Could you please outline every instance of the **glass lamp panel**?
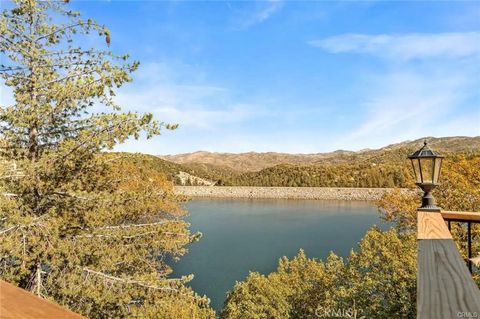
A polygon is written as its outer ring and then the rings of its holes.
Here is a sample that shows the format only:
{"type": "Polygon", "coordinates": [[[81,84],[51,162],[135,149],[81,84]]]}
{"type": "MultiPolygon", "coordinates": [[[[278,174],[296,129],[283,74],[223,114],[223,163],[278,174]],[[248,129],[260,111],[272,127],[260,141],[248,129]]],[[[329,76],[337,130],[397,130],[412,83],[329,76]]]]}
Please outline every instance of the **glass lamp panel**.
{"type": "Polygon", "coordinates": [[[418,159],[416,158],[412,159],[411,159],[414,172],[415,173],[416,183],[420,183],[422,182],[420,168],[420,163],[418,159]]]}
{"type": "Polygon", "coordinates": [[[442,158],[436,158],[435,161],[434,166],[435,164],[434,170],[433,181],[434,183],[438,183],[439,178],[441,169],[442,162],[442,158]]]}
{"type": "Polygon", "coordinates": [[[433,183],[434,166],[434,162],[433,158],[422,158],[421,157],[420,162],[422,173],[422,182],[425,183],[433,183]]]}

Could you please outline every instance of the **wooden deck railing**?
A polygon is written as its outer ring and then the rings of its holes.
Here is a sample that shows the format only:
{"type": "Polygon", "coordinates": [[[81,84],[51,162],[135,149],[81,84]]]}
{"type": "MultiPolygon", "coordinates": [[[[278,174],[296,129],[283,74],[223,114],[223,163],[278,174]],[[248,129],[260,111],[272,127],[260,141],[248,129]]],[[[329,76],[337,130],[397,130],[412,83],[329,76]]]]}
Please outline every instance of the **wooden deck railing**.
{"type": "Polygon", "coordinates": [[[442,211],[441,214],[445,221],[447,221],[448,229],[451,230],[451,223],[454,222],[466,223],[467,227],[467,264],[471,273],[472,271],[472,224],[476,223],[480,223],[480,213],[466,212],[442,211]]]}
{"type": "Polygon", "coordinates": [[[87,318],[66,309],[52,302],[37,296],[27,291],[17,287],[2,280],[0,280],[0,319],[87,319],[87,318]]]}
{"type": "Polygon", "coordinates": [[[417,318],[423,319],[480,318],[480,291],[473,279],[454,242],[450,232],[444,220],[469,221],[465,218],[477,218],[476,213],[446,212],[432,212],[418,211],[418,265],[417,288],[417,318]]]}

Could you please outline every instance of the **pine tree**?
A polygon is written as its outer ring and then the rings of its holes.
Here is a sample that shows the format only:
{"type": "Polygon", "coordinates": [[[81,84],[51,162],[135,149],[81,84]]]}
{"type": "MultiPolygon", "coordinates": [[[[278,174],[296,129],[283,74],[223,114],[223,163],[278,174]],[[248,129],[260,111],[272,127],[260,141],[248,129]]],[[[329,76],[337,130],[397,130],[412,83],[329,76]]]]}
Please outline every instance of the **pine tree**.
{"type": "Polygon", "coordinates": [[[16,0],[10,8],[3,11],[0,20],[0,51],[2,59],[0,74],[6,86],[13,88],[14,105],[2,105],[0,115],[0,277],[66,306],[91,318],[193,318],[210,318],[214,315],[206,299],[197,296],[183,284],[190,278],[170,279],[171,270],[166,261],[178,258],[185,253],[187,244],[198,238],[198,234],[190,234],[169,184],[161,175],[142,176],[142,172],[117,156],[101,153],[132,137],[137,138],[142,134],[151,137],[160,133],[161,128],[172,129],[176,126],[154,121],[151,114],[123,113],[114,100],[115,90],[131,80],[130,73],[138,68],[138,62],[128,63],[128,56],[116,56],[106,48],[84,49],[73,44],[81,37],[91,37],[96,34],[105,39],[107,47],[110,43],[110,33],[107,28],[89,19],[84,21],[78,12],[68,10],[68,4],[56,1],[16,0]],[[107,110],[102,113],[92,113],[92,106],[101,106],[107,110]]]}

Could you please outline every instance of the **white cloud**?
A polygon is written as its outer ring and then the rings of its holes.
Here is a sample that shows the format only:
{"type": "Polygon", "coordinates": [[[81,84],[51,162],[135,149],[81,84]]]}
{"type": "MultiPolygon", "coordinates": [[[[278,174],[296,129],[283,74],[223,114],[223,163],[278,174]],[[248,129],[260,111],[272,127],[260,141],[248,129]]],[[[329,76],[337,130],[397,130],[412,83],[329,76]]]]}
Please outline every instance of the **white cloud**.
{"type": "Polygon", "coordinates": [[[277,1],[269,1],[266,7],[254,14],[253,17],[252,21],[255,23],[260,23],[266,20],[279,10],[283,5],[281,2],[277,1]]]}
{"type": "Polygon", "coordinates": [[[354,34],[344,34],[322,39],[310,41],[310,45],[321,48],[332,53],[356,53],[369,54],[389,59],[399,59],[404,61],[414,59],[422,59],[440,57],[461,58],[480,54],[480,32],[465,32],[463,33],[414,33],[391,35],[384,34],[378,35],[354,34]]]}
{"type": "Polygon", "coordinates": [[[339,148],[356,149],[367,147],[374,148],[395,142],[427,136],[480,135],[480,92],[478,91],[480,66],[480,32],[467,32],[463,33],[413,33],[390,35],[344,34],[309,42],[309,44],[332,53],[368,54],[382,59],[384,67],[359,75],[363,80],[364,86],[362,93],[358,98],[359,112],[358,124],[336,140],[335,146],[339,148]]]}
{"type": "Polygon", "coordinates": [[[179,123],[183,127],[188,127],[205,130],[206,129],[211,130],[218,126],[243,121],[254,115],[254,113],[249,105],[233,105],[225,109],[215,110],[209,110],[204,107],[195,107],[182,109],[168,106],[156,108],[152,111],[161,119],[173,123],[179,123]]]}
{"type": "Polygon", "coordinates": [[[456,71],[449,67],[438,68],[442,70],[424,73],[410,66],[403,65],[401,69],[395,69],[372,80],[360,105],[364,110],[365,117],[359,120],[359,125],[339,139],[335,144],[340,148],[359,149],[366,147],[375,148],[396,142],[427,136],[451,136],[464,135],[473,136],[480,135],[480,107],[478,99],[475,99],[475,88],[478,84],[478,80],[472,74],[461,71],[456,71]],[[464,110],[459,113],[457,109],[460,105],[464,110]]]}
{"type": "Polygon", "coordinates": [[[140,68],[133,85],[120,90],[115,100],[127,109],[143,112],[152,112],[158,120],[173,123],[178,123],[181,127],[205,130],[210,130],[222,125],[241,122],[257,115],[262,111],[256,106],[232,101],[231,92],[226,88],[209,84],[190,67],[184,65],[177,68],[175,72],[165,64],[151,63],[140,68]]]}
{"type": "Polygon", "coordinates": [[[255,7],[252,11],[244,12],[237,17],[235,24],[238,29],[247,29],[253,26],[261,23],[267,20],[276,13],[283,7],[283,2],[276,0],[272,0],[268,1],[255,3],[255,7]]]}

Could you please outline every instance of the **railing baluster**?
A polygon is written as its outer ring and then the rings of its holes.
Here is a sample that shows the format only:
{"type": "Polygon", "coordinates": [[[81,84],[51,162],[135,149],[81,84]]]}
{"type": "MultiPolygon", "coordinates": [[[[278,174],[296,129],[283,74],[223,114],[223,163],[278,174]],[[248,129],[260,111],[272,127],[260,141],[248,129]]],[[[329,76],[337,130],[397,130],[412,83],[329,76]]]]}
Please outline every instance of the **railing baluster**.
{"type": "Polygon", "coordinates": [[[471,232],[471,222],[467,222],[467,232],[468,250],[468,267],[470,271],[471,274],[472,272],[472,261],[470,260],[472,257],[471,232]]]}

